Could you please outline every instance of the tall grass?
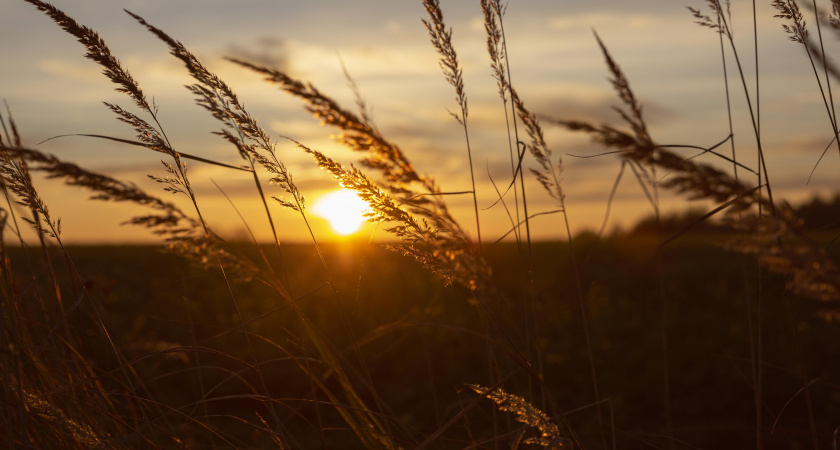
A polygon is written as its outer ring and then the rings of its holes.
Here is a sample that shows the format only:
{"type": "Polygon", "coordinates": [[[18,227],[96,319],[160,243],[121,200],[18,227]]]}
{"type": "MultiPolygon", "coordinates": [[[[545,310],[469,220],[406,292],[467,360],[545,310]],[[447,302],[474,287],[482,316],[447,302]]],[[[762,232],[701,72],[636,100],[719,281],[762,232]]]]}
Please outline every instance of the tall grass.
{"type": "MultiPolygon", "coordinates": [[[[736,427],[717,448],[738,448],[746,439],[757,448],[836,444],[837,380],[828,375],[811,380],[798,326],[817,327],[840,316],[840,272],[829,252],[812,238],[792,206],[774,199],[762,144],[758,84],[751,92],[733,35],[730,4],[708,0],[709,12],[689,8],[696,22],[720,34],[730,135],[717,146],[660,145],[653,137],[629,77],[596,34],[618,102],[619,125],[537,115],[514,87],[504,26],[507,7],[494,0],[481,0],[491,70],[502,104],[510,161],[510,177],[496,185],[494,207],[506,209],[517,249],[492,262],[496,244],[483,244],[470,136],[466,90],[453,39],[439,1],[424,0],[426,26],[447,81],[454,87],[460,112],[451,114],[464,130],[471,191],[446,192],[375,126],[354,83],[359,112],[350,111],[316,87],[275,68],[236,57],[228,60],[303,102],[305,109],[327,126],[338,130],[337,141],[360,155],[361,170],[291,136],[271,136],[244,107],[232,87],[206,67],[185,45],[134,12],[125,11],[183,64],[195,83],[187,86],[196,103],[222,125],[215,134],[233,147],[236,163],[180,152],[167,135],[157,107],[97,33],[45,1],[26,0],[83,45],[85,54],[138,112],[109,102],[104,105],[136,134],[135,140],[86,133],[86,138],[137,146],[165,155],[163,175],[148,175],[168,193],[186,197],[189,212],[133,185],[62,160],[25,144],[9,112],[0,117],[0,177],[6,205],[0,209],[0,272],[2,276],[2,351],[4,445],[9,448],[463,448],[495,448],[534,445],[551,448],[693,447],[699,433],[715,433],[715,420],[693,417],[675,388],[677,363],[692,356],[675,351],[675,311],[683,307],[665,288],[677,284],[665,266],[671,249],[697,226],[717,219],[731,231],[710,237],[729,251],[753,256],[755,262],[743,262],[747,311],[746,335],[750,376],[743,376],[755,417],[749,426],[736,427]],[[563,178],[567,165],[545,137],[543,123],[588,136],[618,158],[622,169],[606,206],[608,211],[624,169],[629,167],[650,202],[658,237],[628,264],[641,265],[656,254],[660,357],[649,356],[647,347],[633,348],[649,359],[661,358],[658,374],[641,376],[663,390],[649,420],[627,419],[633,409],[617,380],[634,374],[609,373],[611,331],[602,325],[624,293],[605,294],[610,278],[589,266],[596,245],[572,236],[563,178]],[[133,203],[147,212],[126,221],[160,236],[166,250],[193,263],[192,268],[168,260],[166,273],[182,285],[157,286],[155,278],[144,281],[134,305],[116,305],[77,264],[79,248],[64,246],[60,221],[39,194],[33,172],[92,193],[92,200],[133,203]],[[410,276],[375,262],[361,264],[348,284],[347,270],[311,227],[305,196],[277,148],[306,152],[345,189],[353,191],[370,206],[365,216],[393,240],[385,248],[411,261],[421,281],[415,292],[405,292],[410,276]],[[233,246],[211,229],[186,162],[249,173],[265,216],[243,218],[244,223],[263,221],[272,229],[271,245],[233,246]],[[771,293],[805,305],[820,317],[779,324],[792,329],[798,361],[780,371],[765,360],[768,316],[780,306],[767,304],[771,293]],[[405,295],[467,301],[428,304],[378,322],[378,316],[360,317],[348,304],[373,289],[395,302],[405,295]],[[671,190],[715,205],[679,229],[666,231],[660,211],[659,190],[671,190]],[[561,251],[537,257],[530,230],[536,214],[559,214],[565,240],[561,251]],[[289,249],[275,208],[292,210],[311,236],[311,247],[289,249]],[[148,304],[157,319],[171,296],[187,307],[167,316],[166,332],[141,325],[149,318],[141,313],[129,330],[126,309],[148,304]],[[759,159],[751,164],[738,157],[731,122],[740,118],[751,123],[759,159]],[[734,57],[750,117],[732,117],[726,51],[734,57]],[[800,386],[779,406],[765,379],[769,372],[798,372],[800,386]],[[454,195],[471,195],[475,217],[475,237],[462,226],[446,202],[454,195]],[[801,393],[806,400],[808,426],[776,427],[801,393]],[[525,181],[541,187],[557,210],[529,212],[525,181]],[[429,388],[414,383],[409,369],[419,363],[429,388]],[[455,366],[457,388],[434,378],[455,366]],[[829,398],[817,410],[811,391],[818,384],[829,398]],[[785,287],[773,292],[767,273],[783,276],[785,287]],[[37,244],[23,239],[25,226],[35,229],[37,244]],[[701,153],[688,159],[676,151],[693,148],[701,153]],[[190,284],[190,276],[200,277],[208,286],[190,284]],[[741,176],[745,171],[757,176],[751,185],[741,176]],[[728,141],[731,157],[716,150],[728,141]],[[164,340],[168,332],[187,343],[164,340]],[[15,250],[4,240],[16,236],[15,250]],[[400,364],[387,359],[400,352],[400,364]]],[[[804,46],[836,141],[838,131],[830,79],[837,76],[824,49],[819,6],[813,1],[819,39],[813,43],[796,1],[773,2],[792,40],[804,46]]],[[[832,1],[831,25],[840,27],[840,5],[832,1]]],[[[642,321],[635,334],[655,324],[642,321]]]]}

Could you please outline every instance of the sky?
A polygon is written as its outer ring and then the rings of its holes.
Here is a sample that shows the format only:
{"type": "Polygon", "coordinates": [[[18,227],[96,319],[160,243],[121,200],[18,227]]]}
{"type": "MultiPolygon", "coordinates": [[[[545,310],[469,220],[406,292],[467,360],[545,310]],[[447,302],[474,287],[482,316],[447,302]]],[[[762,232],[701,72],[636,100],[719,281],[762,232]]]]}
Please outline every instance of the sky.
{"type": "MultiPolygon", "coordinates": [[[[357,156],[330,140],[336,130],[324,128],[304,111],[302,103],[224,59],[227,55],[277,67],[299,79],[308,81],[352,110],[355,99],[342,70],[342,62],[357,84],[382,135],[400,146],[419,171],[434,176],[445,193],[471,189],[463,129],[447,112],[458,108],[453,88],[445,80],[421,19],[427,17],[420,0],[295,1],[291,0],[181,0],[174,2],[147,0],[57,0],[52,3],[79,22],[96,30],[158,108],[161,124],[176,150],[232,164],[241,163],[236,150],[211,133],[219,128],[207,112],[196,105],[184,85],[192,83],[186,71],[163,44],[122,11],[130,10],[185,44],[210,69],[230,85],[250,112],[278,143],[278,153],[310,204],[339,186],[305,154],[279,137],[287,135],[348,165],[357,161],[357,156]]],[[[707,2],[662,0],[510,0],[504,20],[513,84],[528,108],[544,117],[582,119],[621,126],[607,69],[592,31],[596,31],[629,79],[657,143],[711,146],[730,134],[719,35],[696,24],[685,6],[704,9],[707,2]]],[[[130,98],[116,92],[94,62],[85,59],[83,47],[31,5],[20,0],[0,0],[0,97],[7,102],[26,145],[139,186],[189,210],[185,197],[173,197],[146,176],[165,174],[158,154],[135,147],[84,137],[50,137],[84,133],[132,139],[134,132],[102,105],[103,100],[131,108],[130,98]]],[[[830,151],[807,179],[833,135],[816,80],[802,46],[789,41],[767,1],[757,12],[762,140],[774,196],[796,203],[815,195],[832,195],[840,158],[830,151]]],[[[502,205],[489,208],[497,198],[494,187],[509,184],[510,162],[503,108],[491,75],[479,1],[440,1],[462,67],[470,111],[469,124],[483,241],[495,241],[512,227],[502,205]]],[[[542,123],[556,162],[562,157],[566,213],[573,231],[600,230],[621,161],[613,155],[582,159],[605,151],[585,137],[542,123]]],[[[62,219],[64,241],[80,243],[154,242],[157,236],[120,223],[145,212],[135,206],[89,201],[87,193],[53,180],[36,179],[37,187],[53,215],[62,219]]],[[[189,175],[205,217],[216,232],[229,239],[245,239],[250,231],[263,241],[271,235],[249,175],[191,162],[189,175]]],[[[726,51],[734,126],[740,161],[755,167],[755,141],[731,50],[726,51]]],[[[607,230],[628,226],[654,210],[632,175],[624,174],[611,207],[607,230]]],[[[737,47],[751,96],[756,95],[751,2],[735,1],[731,9],[737,47]]],[[[299,214],[274,206],[278,232],[282,240],[304,241],[309,238],[299,214]]],[[[562,215],[536,216],[531,227],[534,239],[565,239],[562,215]]],[[[471,196],[447,196],[450,207],[465,229],[475,237],[475,222],[471,196]]],[[[558,209],[533,178],[526,181],[530,214],[558,209]]],[[[662,191],[660,202],[665,213],[689,208],[712,209],[713,205],[689,201],[684,195],[662,191]]],[[[336,239],[327,222],[313,214],[312,225],[318,240],[336,239]]],[[[355,239],[388,238],[383,230],[368,225],[355,239]]],[[[839,34],[824,29],[827,52],[837,54],[839,34]]],[[[700,160],[725,167],[723,162],[705,156],[700,160]]],[[[804,10],[810,28],[814,26],[813,12],[804,10]]],[[[268,195],[283,196],[276,187],[268,187],[268,195]]],[[[695,153],[680,149],[687,158],[695,153]]]]}

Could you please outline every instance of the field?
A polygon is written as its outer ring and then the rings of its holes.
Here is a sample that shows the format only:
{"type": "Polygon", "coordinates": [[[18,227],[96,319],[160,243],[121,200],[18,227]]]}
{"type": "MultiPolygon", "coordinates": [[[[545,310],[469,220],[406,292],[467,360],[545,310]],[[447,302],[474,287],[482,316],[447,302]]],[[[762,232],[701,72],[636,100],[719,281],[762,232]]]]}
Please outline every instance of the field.
{"type": "MultiPolygon", "coordinates": [[[[358,111],[348,110],[313,86],[275,68],[233,57],[229,61],[295,98],[360,159],[355,165],[343,164],[308,143],[266,132],[242,105],[234,90],[169,33],[126,10],[134,21],[164,44],[195,81],[186,89],[221,126],[216,133],[241,159],[223,161],[177,150],[166,135],[158,108],[98,34],[46,2],[25,0],[77,41],[129,103],[104,105],[136,134],[135,140],[90,134],[83,137],[158,153],[164,167],[148,177],[159,193],[50,155],[23,141],[9,110],[0,119],[0,177],[6,202],[0,211],[2,440],[6,448],[579,448],[836,449],[840,438],[840,330],[840,271],[837,267],[840,197],[793,206],[779,197],[765,165],[757,92],[751,90],[733,37],[729,4],[710,1],[691,13],[699,24],[719,34],[722,53],[738,62],[722,88],[746,97],[749,113],[736,119],[752,124],[751,160],[736,152],[735,131],[714,147],[682,146],[699,152],[691,159],[655,142],[629,80],[596,33],[622,124],[540,116],[531,111],[510,80],[504,31],[505,7],[500,1],[481,0],[491,73],[496,80],[510,147],[510,173],[493,187],[511,226],[506,240],[483,234],[467,97],[460,63],[439,2],[424,0],[424,22],[458,108],[447,110],[465,135],[462,172],[472,188],[457,192],[442,191],[433,176],[417,171],[409,154],[378,131],[352,78],[358,111]],[[620,176],[636,179],[653,213],[627,231],[571,233],[560,153],[546,142],[543,123],[588,137],[621,162],[620,176]],[[59,181],[90,194],[91,200],[133,205],[139,212],[126,223],[160,238],[162,245],[72,246],[38,188],[59,181]],[[311,225],[311,207],[277,146],[291,146],[333,177],[336,187],[353,192],[368,206],[364,216],[385,238],[321,239],[311,225]],[[251,177],[260,213],[241,222],[270,224],[271,242],[262,242],[250,232],[229,238],[215,232],[201,194],[209,183],[188,170],[187,162],[251,177]],[[660,195],[666,191],[701,200],[706,209],[670,216],[661,213],[660,195]],[[291,211],[310,240],[290,243],[277,210],[291,211]],[[537,223],[555,228],[560,240],[537,241],[530,236],[537,223]],[[535,211],[532,193],[535,185],[556,209],[535,211]],[[468,202],[473,215],[455,218],[453,200],[468,202]],[[551,214],[550,223],[533,220],[551,214]]],[[[838,131],[830,87],[838,76],[794,1],[773,1],[783,32],[804,49],[813,67],[835,143],[838,131]]],[[[840,3],[833,2],[821,21],[840,27],[840,3]]]]}
{"type": "MultiPolygon", "coordinates": [[[[608,437],[616,433],[617,448],[668,448],[663,412],[660,288],[668,294],[670,399],[676,448],[745,448],[753,445],[754,418],[750,383],[749,310],[744,298],[744,269],[754,272],[756,268],[714,245],[726,235],[690,235],[664,252],[666,285],[657,283],[657,263],[644,255],[656,242],[655,236],[641,234],[600,239],[583,236],[576,243],[589,313],[594,358],[602,396],[609,407],[608,437]]],[[[254,398],[261,394],[258,377],[246,370],[248,362],[234,359],[246,345],[222,278],[148,245],[129,247],[68,247],[86,286],[123,357],[130,364],[151,413],[160,415],[153,430],[140,430],[145,443],[124,436],[108,445],[177,447],[176,438],[186,447],[217,445],[271,447],[270,433],[261,429],[258,414],[268,415],[254,398]],[[188,412],[224,437],[212,439],[210,431],[171,411],[188,412]],[[199,377],[208,391],[202,396],[199,377]]],[[[529,382],[506,353],[509,344],[488,338],[481,311],[464,288],[444,288],[412,261],[375,247],[348,244],[323,246],[334,280],[346,300],[341,305],[323,288],[299,300],[300,307],[343,357],[356,363],[354,340],[378,395],[393,415],[392,432],[409,442],[432,434],[476,397],[463,380],[487,385],[491,380],[488,352],[496,353],[492,370],[501,375],[515,374],[504,385],[511,392],[529,393],[529,382]]],[[[787,297],[781,276],[766,280],[764,326],[764,400],[773,430],[765,448],[803,448],[811,444],[809,413],[821,444],[830,442],[840,401],[836,384],[840,349],[827,343],[840,338],[835,324],[813,319],[813,306],[787,297]],[[799,390],[807,384],[810,400],[799,390]]],[[[359,448],[346,424],[330,410],[307,402],[308,394],[325,401],[285,352],[307,354],[293,311],[276,303],[270,289],[252,284],[233,284],[243,321],[256,340],[253,348],[293,448],[359,448]]],[[[545,384],[583,442],[600,442],[588,365],[576,299],[554,294],[571,290],[570,267],[552,262],[567,259],[566,243],[541,243],[534,246],[539,304],[545,384]]],[[[491,402],[477,404],[434,443],[433,448],[505,447],[527,430],[501,413],[494,416],[491,402]]],[[[515,244],[500,244],[488,252],[501,292],[489,306],[516,343],[524,346],[524,315],[515,244]]],[[[119,366],[101,335],[88,330],[92,306],[82,305],[68,322],[73,334],[82,336],[80,348],[109,384],[109,395],[127,395],[123,381],[110,379],[119,366]]],[[[294,293],[310,292],[324,282],[314,247],[303,245],[284,246],[285,255],[298,261],[290,274],[294,293]]],[[[49,395],[55,404],[74,403],[77,394],[64,388],[49,395]]],[[[42,417],[33,417],[32,430],[57,426],[42,417]]],[[[27,260],[17,248],[9,253],[16,262],[27,260]]],[[[240,246],[242,252],[254,254],[254,247],[240,246]]],[[[62,256],[55,252],[55,265],[61,266],[62,256]]]]}

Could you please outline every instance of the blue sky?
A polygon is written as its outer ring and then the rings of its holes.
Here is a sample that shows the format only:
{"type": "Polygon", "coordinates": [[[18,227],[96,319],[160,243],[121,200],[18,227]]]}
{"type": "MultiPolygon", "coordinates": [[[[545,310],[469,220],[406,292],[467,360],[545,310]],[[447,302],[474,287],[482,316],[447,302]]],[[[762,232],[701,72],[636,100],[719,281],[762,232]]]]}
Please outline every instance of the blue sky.
{"type": "MultiPolygon", "coordinates": [[[[446,192],[470,189],[463,132],[446,111],[457,108],[452,88],[445,82],[421,21],[426,16],[420,1],[369,1],[185,0],[170,2],[147,0],[61,0],[52,3],[80,22],[98,31],[160,110],[162,125],[178,150],[237,164],[236,152],[211,133],[218,127],[182,86],[191,83],[185,71],[162,44],[121,10],[129,9],[182,42],[235,90],[249,111],[275,137],[287,135],[350,164],[355,157],[330,140],[330,133],[304,112],[301,103],[222,58],[230,55],[278,66],[351,107],[354,99],[340,68],[342,60],[357,83],[384,135],[401,146],[420,171],[433,174],[446,192]]],[[[654,138],[660,143],[707,146],[722,140],[728,133],[719,43],[716,33],[696,25],[685,7],[705,8],[705,2],[511,0],[505,18],[513,82],[528,107],[538,114],[621,124],[610,106],[616,104],[592,30],[596,30],[626,73],[645,110],[654,138]]],[[[0,97],[6,100],[29,147],[58,134],[92,133],[131,138],[133,133],[101,104],[103,100],[130,107],[129,98],[115,92],[96,64],[83,58],[83,48],[35,8],[21,0],[0,0],[0,97]]],[[[794,201],[833,191],[840,158],[830,151],[807,186],[809,173],[832,134],[808,60],[800,46],[788,41],[769,6],[760,6],[759,21],[762,136],[775,195],[794,201]]],[[[489,69],[479,1],[441,1],[464,71],[480,206],[489,206],[495,199],[490,177],[502,186],[510,172],[503,113],[489,69]]],[[[574,230],[599,229],[620,162],[615,157],[580,159],[569,155],[593,155],[603,150],[585,138],[544,125],[550,147],[563,159],[567,211],[574,230]]],[[[154,241],[147,232],[118,225],[141,211],[128,206],[88,202],[85,193],[52,181],[39,181],[38,187],[54,215],[61,216],[68,242],[154,241]]],[[[139,185],[167,197],[146,175],[162,173],[158,154],[87,138],[67,137],[36,145],[43,151],[139,185]]],[[[224,236],[241,237],[244,229],[232,207],[212,182],[223,189],[262,239],[269,235],[248,177],[194,163],[190,175],[213,227],[224,236]]],[[[280,154],[309,200],[338,186],[292,145],[280,144],[280,154]]],[[[625,225],[652,211],[632,177],[625,176],[612,210],[610,226],[625,225]]],[[[751,91],[754,87],[751,3],[736,2],[732,10],[738,47],[751,91]]],[[[754,143],[738,79],[731,75],[735,135],[745,164],[754,166],[754,143]]],[[[501,207],[481,212],[484,240],[500,236],[511,226],[501,207]]],[[[534,221],[536,238],[563,238],[560,216],[544,216],[534,221]]],[[[282,238],[293,240],[305,239],[299,217],[278,209],[282,238]]],[[[471,197],[448,197],[453,209],[467,230],[473,227],[471,197]]],[[[556,208],[532,179],[527,198],[532,213],[556,208]]],[[[687,202],[683,196],[662,193],[664,210],[712,206],[687,202]]],[[[837,50],[837,35],[826,31],[829,55],[837,50]]],[[[316,220],[316,231],[325,239],[331,238],[325,223],[316,220]]],[[[811,27],[814,15],[805,11],[811,27]]]]}

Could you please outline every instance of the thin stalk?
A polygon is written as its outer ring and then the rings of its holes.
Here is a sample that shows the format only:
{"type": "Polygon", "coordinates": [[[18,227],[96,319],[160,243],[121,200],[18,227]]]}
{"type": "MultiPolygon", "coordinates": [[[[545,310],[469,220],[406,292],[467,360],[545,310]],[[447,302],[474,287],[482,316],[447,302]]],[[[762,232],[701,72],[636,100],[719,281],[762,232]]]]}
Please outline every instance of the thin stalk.
{"type": "MultiPolygon", "coordinates": [[[[825,79],[825,89],[817,70],[815,61],[811,53],[812,45],[806,34],[795,39],[802,43],[818,85],[818,87],[823,102],[835,137],[839,134],[836,114],[831,87],[830,79],[828,75],[828,64],[821,32],[821,27],[819,19],[819,13],[817,9],[815,0],[813,0],[813,6],[815,14],[815,21],[817,26],[819,47],[820,52],[819,56],[823,66],[825,79]]],[[[838,151],[840,151],[840,141],[834,139],[838,147],[838,151]]]]}
{"type": "MultiPolygon", "coordinates": [[[[519,260],[523,261],[521,232],[517,224],[520,222],[519,197],[516,177],[519,170],[521,161],[517,151],[517,158],[514,157],[514,146],[507,104],[507,95],[506,90],[508,83],[502,64],[507,65],[500,60],[499,46],[504,44],[500,29],[495,26],[503,21],[503,11],[498,1],[482,0],[481,4],[485,17],[485,30],[487,34],[488,49],[492,67],[499,89],[498,93],[502,101],[505,118],[505,124],[511,167],[512,181],[504,193],[499,192],[488,170],[488,175],[501,203],[513,225],[514,233],[519,260]],[[514,191],[515,221],[511,216],[504,199],[504,197],[512,185],[514,191]]],[[[498,379],[498,371],[492,346],[488,342],[486,346],[491,369],[490,378],[492,384],[496,384],[498,379]]],[[[493,436],[499,436],[497,417],[497,412],[495,408],[492,410],[493,436]]],[[[530,320],[527,309],[525,307],[525,335],[530,337],[530,331],[528,325],[530,320]]],[[[486,335],[490,337],[490,329],[485,320],[486,335]]],[[[494,447],[498,449],[499,441],[494,439],[494,447]]]]}
{"type": "Polygon", "coordinates": [[[767,192],[768,196],[769,204],[773,214],[775,215],[775,208],[769,176],[767,172],[760,132],[760,103],[758,55],[757,26],[757,22],[755,10],[755,1],[753,0],[754,35],[756,56],[755,55],[756,78],[756,85],[755,108],[753,106],[753,101],[750,95],[745,75],[729,24],[723,18],[724,30],[735,60],[748,109],[750,116],[756,142],[758,153],[758,185],[763,185],[767,192]],[[761,182],[763,177],[764,183],[761,182]]]}
{"type": "MultiPolygon", "coordinates": [[[[759,65],[758,37],[757,28],[756,0],[752,0],[753,14],[753,32],[754,49],[756,73],[755,80],[756,104],[756,134],[760,136],[760,88],[759,65]]],[[[769,179],[768,181],[768,190],[769,188],[769,179]]]]}
{"type": "Polygon", "coordinates": [[[669,351],[668,324],[669,324],[668,305],[665,287],[665,279],[662,244],[663,240],[661,221],[661,211],[659,205],[659,193],[655,166],[651,166],[651,170],[653,183],[652,187],[655,205],[654,211],[659,245],[656,250],[656,259],[659,287],[660,321],[660,339],[663,362],[662,370],[663,382],[663,397],[665,412],[665,422],[669,445],[672,450],[675,448],[673,424],[672,420],[670,376],[669,351]]]}
{"type": "MultiPolygon", "coordinates": [[[[293,298],[292,290],[289,279],[287,267],[279,238],[277,234],[273,218],[268,206],[263,189],[256,170],[252,156],[250,154],[246,154],[253,176],[255,185],[264,208],[265,212],[272,234],[274,243],[277,249],[280,258],[281,268],[281,272],[283,276],[283,281],[285,284],[289,294],[289,298],[293,298]]],[[[266,265],[273,275],[274,271],[270,264],[266,265]]]]}
{"type": "MultiPolygon", "coordinates": [[[[526,261],[528,288],[526,297],[531,313],[531,321],[534,327],[534,337],[536,346],[537,368],[539,374],[544,374],[544,368],[542,354],[538,346],[541,339],[541,335],[538,322],[538,316],[536,304],[536,293],[533,263],[533,255],[530,228],[530,217],[528,211],[527,199],[523,172],[520,168],[519,177],[526,236],[526,261]]],[[[499,22],[502,39],[502,45],[504,49],[505,61],[507,76],[508,97],[513,98],[512,80],[504,25],[503,20],[499,16],[499,22]]],[[[510,101],[511,114],[513,118],[514,139],[517,149],[517,159],[521,165],[526,150],[523,143],[521,151],[518,131],[517,118],[514,102],[510,101]]],[[[530,346],[528,346],[528,356],[530,361],[530,346]]],[[[543,396],[543,405],[545,405],[545,396],[543,396]]],[[[528,323],[526,320],[526,333],[528,323]]]]}
{"type": "Polygon", "coordinates": [[[579,269],[575,255],[574,246],[569,224],[568,215],[565,209],[565,205],[561,205],[563,212],[564,223],[569,244],[570,259],[572,264],[576,290],[578,298],[581,315],[581,320],[583,325],[586,345],[588,355],[590,374],[592,381],[595,398],[595,404],[601,436],[603,448],[608,448],[606,435],[606,431],[602,414],[601,403],[601,398],[597,374],[594,361],[594,354],[592,345],[585,300],[581,281],[579,269]]]}
{"type": "Polygon", "coordinates": [[[467,116],[466,111],[462,111],[463,126],[465,137],[468,157],[470,172],[472,193],[474,204],[474,208],[476,223],[478,247],[479,247],[479,253],[483,253],[482,248],[482,244],[479,215],[479,210],[477,202],[477,194],[475,186],[474,168],[471,153],[471,149],[467,124],[467,116]]]}
{"type": "MultiPolygon", "coordinates": [[[[828,112],[835,138],[838,135],[837,118],[835,106],[832,92],[830,79],[828,75],[828,62],[824,47],[819,18],[819,11],[816,5],[816,1],[812,0],[815,16],[815,21],[817,25],[819,43],[821,56],[825,64],[823,64],[825,81],[829,99],[828,102],[832,107],[828,112]]],[[[805,394],[806,406],[809,418],[809,423],[814,449],[819,450],[819,443],[814,418],[814,414],[812,400],[809,389],[806,388],[805,394]]],[[[801,353],[801,348],[798,341],[798,331],[794,326],[794,332],[797,339],[797,343],[796,348],[803,379],[803,383],[807,383],[807,371],[801,353]]],[[[838,151],[840,151],[840,141],[837,141],[838,147],[838,151]]],[[[823,99],[825,102],[825,96],[823,93],[823,99]]],[[[820,89],[822,94],[822,88],[820,84],[820,89]]],[[[809,59],[811,59],[809,51],[809,59]]],[[[820,77],[817,77],[818,82],[820,77]]]]}
{"type": "MultiPolygon", "coordinates": [[[[760,439],[760,402],[760,397],[758,387],[759,372],[757,366],[757,349],[753,319],[752,302],[749,284],[749,276],[745,260],[742,260],[742,268],[744,283],[744,295],[747,317],[747,328],[749,339],[752,381],[754,389],[754,402],[756,410],[757,436],[757,446],[760,439]]],[[[720,34],[721,55],[726,98],[728,123],[731,139],[730,143],[732,156],[734,179],[740,183],[738,169],[732,112],[727,66],[724,49],[723,34],[720,34]]],[[[720,8],[718,8],[718,23],[725,23],[720,8]]],[[[739,221],[743,221],[743,214],[739,209],[738,213],[739,221]]],[[[732,43],[732,37],[727,25],[727,34],[732,43]]],[[[739,232],[743,238],[745,231],[741,228],[739,232]]],[[[759,270],[759,281],[760,279],[760,268],[759,270]]],[[[734,53],[734,44],[732,48],[734,53]]],[[[743,71],[741,75],[743,80],[743,71]]],[[[759,174],[759,183],[761,182],[759,174]]]]}
{"type": "MultiPolygon", "coordinates": [[[[757,317],[757,347],[755,364],[756,368],[756,429],[756,450],[763,450],[764,446],[763,437],[763,417],[762,413],[763,395],[763,324],[762,320],[763,294],[762,266],[759,260],[757,282],[758,286],[757,317]]],[[[756,2],[753,0],[753,20],[756,76],[756,116],[754,124],[760,163],[758,184],[761,184],[761,172],[764,171],[764,178],[771,208],[775,208],[771,192],[771,188],[764,161],[764,157],[761,145],[760,120],[760,108],[759,59],[757,29],[756,2]]],[[[762,204],[759,202],[759,217],[762,217],[762,204]]]]}
{"type": "MultiPolygon", "coordinates": [[[[822,36],[818,10],[816,6],[816,0],[812,0],[815,14],[815,21],[817,25],[818,35],[820,46],[820,50],[824,63],[823,65],[829,99],[829,103],[831,104],[831,110],[828,115],[832,118],[832,122],[834,125],[835,137],[838,133],[837,128],[837,118],[830,80],[828,73],[828,62],[826,53],[824,48],[824,44],[822,36]]],[[[840,151],[840,143],[838,148],[840,151]]]]}
{"type": "MultiPolygon", "coordinates": [[[[523,171],[519,169],[520,188],[522,192],[522,197],[523,209],[526,232],[526,239],[528,251],[528,260],[529,280],[533,286],[534,281],[533,276],[532,256],[529,217],[528,213],[523,171]]],[[[502,37],[502,45],[504,49],[506,71],[507,73],[507,82],[508,94],[511,99],[513,95],[512,84],[512,80],[504,25],[501,15],[499,21],[500,29],[502,37]]],[[[520,154],[519,147],[520,142],[516,117],[515,105],[511,101],[511,114],[513,118],[514,139],[517,149],[517,161],[522,161],[525,150],[523,147],[520,154]]]]}
{"type": "MultiPolygon", "coordinates": [[[[519,159],[517,154],[516,159],[514,156],[514,148],[512,140],[511,129],[509,114],[506,103],[504,100],[503,108],[505,115],[505,122],[507,133],[509,148],[511,167],[511,171],[514,181],[512,184],[514,191],[516,224],[520,222],[519,197],[519,189],[515,182],[516,173],[519,159]]],[[[515,237],[517,244],[517,248],[521,259],[521,232],[517,229],[515,232],[515,237]]]]}
{"type": "MultiPolygon", "coordinates": [[[[762,266],[759,260],[758,267],[758,276],[757,280],[758,286],[757,318],[757,359],[755,364],[757,373],[756,388],[756,446],[758,450],[763,450],[764,446],[763,437],[763,417],[762,413],[763,397],[763,323],[762,318],[763,314],[763,291],[762,266]]],[[[760,162],[758,183],[761,183],[761,170],[763,172],[771,208],[775,208],[771,192],[771,187],[768,176],[761,144],[760,101],[760,94],[759,59],[757,29],[756,1],[753,0],[754,45],[755,49],[756,87],[756,113],[755,130],[760,162]]],[[[762,206],[759,202],[759,218],[762,213],[762,206]]]]}
{"type": "MultiPolygon", "coordinates": [[[[753,324],[752,301],[747,297],[748,326],[750,337],[750,344],[752,375],[753,379],[756,432],[756,448],[759,450],[763,449],[762,416],[762,393],[763,389],[762,356],[762,349],[763,345],[761,320],[762,314],[762,298],[763,294],[762,279],[763,273],[760,261],[757,268],[757,310],[754,314],[758,324],[753,324]],[[755,336],[755,345],[753,345],[753,336],[755,336]]],[[[760,125],[760,91],[757,26],[756,2],[752,0],[756,78],[756,106],[754,110],[743,70],[731,30],[723,17],[719,14],[721,20],[735,60],[750,115],[758,150],[758,162],[757,181],[759,186],[765,184],[771,209],[775,209],[772,195],[772,191],[767,174],[761,142],[760,125]],[[766,183],[761,183],[763,178],[766,183]]],[[[763,214],[763,202],[758,202],[758,212],[760,218],[763,214]]],[[[730,130],[732,129],[730,111],[730,130]]],[[[734,139],[733,141],[733,160],[734,158],[734,139]]],[[[727,92],[727,104],[729,104],[727,92]]]]}
{"type": "MultiPolygon", "coordinates": [[[[54,266],[50,257],[43,230],[36,228],[44,261],[53,288],[53,292],[61,315],[65,314],[61,292],[54,266]]],[[[40,223],[40,218],[38,213],[35,209],[31,210],[32,216],[33,223],[40,223]]]]}
{"type": "MultiPolygon", "coordinates": [[[[5,250],[4,234],[8,214],[3,214],[0,221],[0,270],[3,276],[0,303],[0,324],[6,332],[0,334],[0,345],[4,349],[12,349],[7,340],[9,336],[19,336],[15,311],[14,307],[11,303],[13,287],[13,282],[8,265],[8,260],[5,250]]],[[[24,431],[23,421],[25,417],[24,411],[19,408],[17,420],[14,419],[15,411],[13,407],[15,403],[22,405],[22,398],[19,393],[20,389],[14,390],[8,375],[3,379],[3,397],[4,401],[3,420],[6,437],[6,444],[9,449],[15,449],[15,440],[22,439],[17,436],[16,428],[24,431]]],[[[20,360],[15,350],[0,355],[3,373],[8,374],[19,374],[20,360]],[[14,365],[14,371],[10,366],[14,365]]]]}

